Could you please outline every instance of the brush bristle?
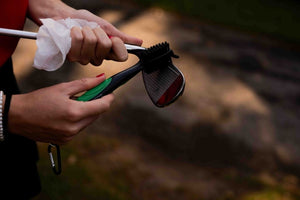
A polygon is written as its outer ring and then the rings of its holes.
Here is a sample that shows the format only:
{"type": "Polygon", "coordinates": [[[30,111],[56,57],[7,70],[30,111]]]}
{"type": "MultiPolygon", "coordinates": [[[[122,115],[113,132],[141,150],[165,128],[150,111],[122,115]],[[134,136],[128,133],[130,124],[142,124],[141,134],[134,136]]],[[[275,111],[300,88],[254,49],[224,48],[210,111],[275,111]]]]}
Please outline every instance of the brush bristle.
{"type": "Polygon", "coordinates": [[[147,71],[145,72],[150,73],[162,67],[163,67],[167,66],[169,62],[172,62],[171,57],[179,58],[177,57],[170,48],[169,43],[167,42],[162,42],[164,43],[160,43],[148,48],[144,51],[143,50],[139,56],[139,57],[144,66],[144,71],[147,71]]]}
{"type": "Polygon", "coordinates": [[[156,58],[158,56],[168,53],[170,50],[169,43],[165,42],[161,43],[160,43],[150,47],[145,50],[147,51],[144,51],[144,55],[146,58],[144,59],[149,59],[156,58]]]}

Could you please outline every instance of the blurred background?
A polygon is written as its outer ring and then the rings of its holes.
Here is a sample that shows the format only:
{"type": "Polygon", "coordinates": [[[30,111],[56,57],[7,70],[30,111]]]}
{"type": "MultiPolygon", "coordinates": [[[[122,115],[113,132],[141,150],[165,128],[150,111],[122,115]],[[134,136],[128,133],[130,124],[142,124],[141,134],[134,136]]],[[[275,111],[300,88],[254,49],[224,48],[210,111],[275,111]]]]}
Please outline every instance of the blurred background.
{"type": "MultiPolygon", "coordinates": [[[[65,0],[66,3],[76,8],[86,9],[107,20],[124,32],[143,39],[145,48],[167,40],[176,54],[180,55],[180,59],[174,60],[174,64],[182,70],[186,78],[186,89],[184,94],[177,102],[166,108],[161,109],[154,106],[146,94],[141,76],[136,77],[115,92],[116,99],[110,111],[105,114],[68,144],[61,148],[63,173],[58,177],[52,173],[47,152],[47,144],[39,143],[40,160],[38,164],[43,188],[36,200],[58,199],[155,200],[289,200],[300,199],[300,25],[300,2],[296,0],[197,0],[163,0],[159,1],[143,0],[79,0],[75,1],[65,0]]],[[[133,65],[137,60],[133,55],[124,63],[106,61],[101,67],[87,66],[66,62],[64,66],[55,72],[45,72],[31,68],[36,47],[35,41],[21,40],[14,56],[15,72],[22,91],[27,92],[40,88],[85,77],[93,77],[105,71],[107,77],[133,65]]],[[[38,27],[28,20],[25,30],[37,31],[38,27]]]]}

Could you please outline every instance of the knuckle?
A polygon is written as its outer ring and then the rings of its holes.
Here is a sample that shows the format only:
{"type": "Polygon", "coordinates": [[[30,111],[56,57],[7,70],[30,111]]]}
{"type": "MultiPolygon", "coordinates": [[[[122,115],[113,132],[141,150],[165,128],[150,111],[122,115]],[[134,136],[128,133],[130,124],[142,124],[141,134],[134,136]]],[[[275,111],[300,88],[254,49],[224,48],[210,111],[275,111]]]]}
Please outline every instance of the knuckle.
{"type": "Polygon", "coordinates": [[[119,37],[115,37],[111,38],[111,40],[113,43],[120,44],[124,44],[123,40],[119,37]]]}
{"type": "Polygon", "coordinates": [[[62,140],[68,138],[75,136],[79,131],[74,124],[70,124],[67,126],[65,126],[63,131],[62,132],[62,136],[61,138],[62,140]]]}
{"type": "Polygon", "coordinates": [[[81,15],[85,15],[89,14],[89,11],[85,9],[80,9],[76,11],[81,15]]]}
{"type": "Polygon", "coordinates": [[[90,35],[90,36],[85,38],[85,42],[88,44],[92,45],[97,43],[97,39],[95,35],[90,35]]]}
{"type": "Polygon", "coordinates": [[[102,29],[106,31],[112,28],[112,27],[108,22],[104,20],[102,24],[100,26],[102,29]]]}
{"type": "Polygon", "coordinates": [[[106,39],[101,41],[100,41],[103,48],[108,49],[112,48],[112,41],[110,39],[106,39]]]}
{"type": "Polygon", "coordinates": [[[66,113],[67,113],[66,116],[68,121],[75,122],[80,120],[81,119],[81,115],[79,111],[76,109],[69,108],[66,113]]]}
{"type": "Polygon", "coordinates": [[[82,78],[78,80],[79,84],[83,86],[83,87],[87,87],[88,85],[88,79],[86,78],[82,78]]]}
{"type": "Polygon", "coordinates": [[[75,27],[73,28],[72,29],[72,40],[73,40],[77,43],[83,41],[83,34],[82,36],[80,28],[79,30],[75,27]]]}
{"type": "Polygon", "coordinates": [[[92,29],[87,25],[85,25],[81,28],[85,31],[90,31],[92,29]]]}
{"type": "MultiPolygon", "coordinates": [[[[89,85],[88,83],[88,79],[86,78],[82,78],[71,82],[72,87],[82,89],[82,90],[87,89],[89,85]]],[[[69,103],[67,107],[64,108],[68,111],[66,112],[69,113],[69,110],[72,110],[76,108],[76,105],[72,104],[75,102],[71,103],[69,103]]]]}
{"type": "Polygon", "coordinates": [[[69,126],[68,131],[67,129],[68,135],[68,136],[72,136],[76,135],[79,131],[79,129],[75,126],[69,126]]]}
{"type": "Polygon", "coordinates": [[[74,35],[72,39],[73,39],[75,43],[79,43],[83,41],[83,36],[79,34],[75,34],[77,35],[74,35]]]}
{"type": "Polygon", "coordinates": [[[115,97],[114,94],[111,94],[111,97],[110,104],[114,101],[115,97]]]}
{"type": "Polygon", "coordinates": [[[106,102],[102,104],[103,111],[105,111],[109,110],[111,104],[108,102],[106,102]]]}
{"type": "Polygon", "coordinates": [[[128,55],[125,51],[125,53],[121,53],[119,56],[119,61],[123,61],[122,62],[127,60],[128,59],[128,55]]]}

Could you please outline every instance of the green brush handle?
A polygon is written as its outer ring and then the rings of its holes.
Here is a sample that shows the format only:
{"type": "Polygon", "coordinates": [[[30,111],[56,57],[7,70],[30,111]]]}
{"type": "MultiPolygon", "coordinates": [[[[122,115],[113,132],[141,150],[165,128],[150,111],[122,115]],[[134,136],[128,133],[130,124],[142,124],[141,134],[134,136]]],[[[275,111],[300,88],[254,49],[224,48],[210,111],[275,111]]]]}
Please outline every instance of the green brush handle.
{"type": "Polygon", "coordinates": [[[142,66],[140,62],[139,62],[130,68],[120,72],[109,78],[95,87],[91,89],[86,92],[81,96],[76,99],[78,101],[89,101],[100,98],[106,95],[111,93],[120,86],[127,82],[129,80],[142,70],[142,66]]]}
{"type": "Polygon", "coordinates": [[[111,82],[112,80],[112,78],[109,78],[107,79],[95,87],[91,89],[86,92],[81,96],[76,99],[78,101],[88,101],[92,100],[104,90],[111,82]]]}

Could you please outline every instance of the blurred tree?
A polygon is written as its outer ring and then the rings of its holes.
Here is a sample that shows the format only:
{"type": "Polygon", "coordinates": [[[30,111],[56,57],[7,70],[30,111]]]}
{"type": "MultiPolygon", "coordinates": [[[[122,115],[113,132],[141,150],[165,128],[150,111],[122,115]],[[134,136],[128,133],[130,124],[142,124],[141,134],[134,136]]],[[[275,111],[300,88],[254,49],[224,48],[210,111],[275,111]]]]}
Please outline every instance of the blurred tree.
{"type": "Polygon", "coordinates": [[[146,6],[157,6],[190,16],[196,17],[209,22],[217,23],[252,32],[266,34],[284,40],[300,43],[300,28],[299,24],[300,20],[300,2],[296,0],[246,0],[242,1],[234,0],[182,0],[184,1],[176,0],[162,0],[158,1],[144,0],[131,0],[131,1],[142,4],[146,6]]]}

